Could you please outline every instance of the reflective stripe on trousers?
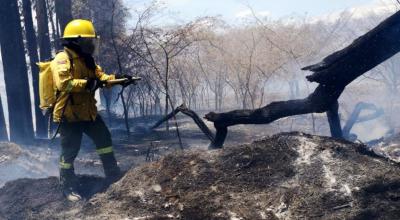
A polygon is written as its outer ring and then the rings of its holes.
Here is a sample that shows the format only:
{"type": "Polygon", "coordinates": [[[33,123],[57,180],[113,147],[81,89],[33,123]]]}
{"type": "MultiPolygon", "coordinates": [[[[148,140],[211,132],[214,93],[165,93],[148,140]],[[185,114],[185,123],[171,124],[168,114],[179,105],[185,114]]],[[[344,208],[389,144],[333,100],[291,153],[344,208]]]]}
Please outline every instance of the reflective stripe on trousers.
{"type": "Polygon", "coordinates": [[[72,164],[68,163],[66,163],[60,162],[60,168],[63,169],[71,169],[72,168],[72,164]]]}
{"type": "Polygon", "coordinates": [[[108,153],[113,153],[113,147],[111,146],[107,147],[101,148],[96,149],[96,151],[99,155],[110,154],[108,153]]]}

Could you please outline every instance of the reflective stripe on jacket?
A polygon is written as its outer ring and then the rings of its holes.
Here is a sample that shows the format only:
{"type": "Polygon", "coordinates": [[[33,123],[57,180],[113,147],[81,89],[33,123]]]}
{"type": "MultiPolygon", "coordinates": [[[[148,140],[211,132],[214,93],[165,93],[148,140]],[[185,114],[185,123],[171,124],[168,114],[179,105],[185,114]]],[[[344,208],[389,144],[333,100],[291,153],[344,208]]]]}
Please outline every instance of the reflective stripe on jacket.
{"type": "Polygon", "coordinates": [[[96,77],[103,81],[116,79],[114,75],[108,75],[104,73],[100,67],[96,65],[96,71],[87,68],[83,58],[79,56],[76,52],[67,48],[64,48],[65,51],[58,53],[51,63],[51,67],[53,74],[53,78],[56,88],[59,92],[58,96],[58,100],[54,107],[53,114],[53,120],[60,123],[62,116],[63,109],[65,105],[64,119],[69,122],[88,121],[95,121],[97,114],[97,109],[96,105],[95,94],[90,92],[85,89],[87,78],[94,78],[96,77]],[[70,96],[68,105],[66,105],[69,94],[70,96]],[[72,58],[72,66],[70,60],[72,58]]]}

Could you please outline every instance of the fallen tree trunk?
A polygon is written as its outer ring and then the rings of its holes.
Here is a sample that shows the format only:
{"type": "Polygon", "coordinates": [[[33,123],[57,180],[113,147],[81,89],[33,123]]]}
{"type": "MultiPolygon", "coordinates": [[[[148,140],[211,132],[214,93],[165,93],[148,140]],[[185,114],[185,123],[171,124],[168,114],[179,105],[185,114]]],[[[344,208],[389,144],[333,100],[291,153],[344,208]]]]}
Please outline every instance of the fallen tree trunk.
{"type": "Polygon", "coordinates": [[[215,137],[211,130],[210,130],[204,122],[198,115],[198,114],[188,108],[187,107],[186,105],[182,104],[182,105],[173,110],[173,111],[164,117],[151,127],[151,129],[155,129],[161,125],[162,124],[169,120],[173,117],[180,112],[192,118],[196,124],[200,129],[207,137],[211,142],[214,142],[215,141],[215,137]]]}
{"type": "Polygon", "coordinates": [[[207,114],[205,118],[210,121],[214,122],[214,125],[217,131],[215,141],[210,145],[214,148],[218,148],[222,147],[228,131],[227,127],[239,124],[268,124],[278,119],[290,116],[311,113],[322,113],[327,111],[336,103],[338,98],[344,89],[344,88],[339,89],[339,88],[321,85],[316,88],[314,92],[304,99],[274,102],[262,108],[253,110],[237,110],[225,113],[216,113],[212,112],[207,114]]]}
{"type": "MultiPolygon", "coordinates": [[[[209,113],[204,117],[209,121],[214,122],[214,126],[217,130],[215,141],[211,145],[214,147],[222,147],[228,131],[227,127],[239,124],[267,124],[284,117],[303,114],[327,112],[333,108],[346,86],[358,77],[394,55],[400,51],[400,12],[397,12],[370,31],[356,40],[347,47],[327,57],[321,62],[317,64],[303,68],[303,70],[307,70],[315,72],[306,78],[311,82],[316,82],[320,84],[313,93],[304,99],[274,102],[262,108],[253,110],[238,110],[225,113],[209,113]]],[[[338,127],[331,124],[331,128],[338,127]]],[[[335,132],[331,129],[331,133],[335,132]]]]}

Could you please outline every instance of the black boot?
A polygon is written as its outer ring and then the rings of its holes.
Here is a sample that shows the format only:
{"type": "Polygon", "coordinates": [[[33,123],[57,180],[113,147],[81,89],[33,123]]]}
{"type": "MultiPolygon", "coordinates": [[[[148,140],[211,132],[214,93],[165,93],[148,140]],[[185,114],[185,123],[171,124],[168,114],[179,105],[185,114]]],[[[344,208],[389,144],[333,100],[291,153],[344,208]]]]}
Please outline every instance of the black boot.
{"type": "Polygon", "coordinates": [[[61,169],[60,172],[60,186],[61,184],[63,194],[66,198],[68,200],[72,202],[77,202],[81,200],[82,198],[78,191],[79,182],[74,172],[74,171],[73,167],[72,169],[61,169]]]}
{"type": "Polygon", "coordinates": [[[109,185],[119,180],[122,176],[123,175],[118,165],[113,153],[109,153],[111,154],[105,154],[100,156],[103,166],[105,175],[106,177],[106,183],[109,185]]]}

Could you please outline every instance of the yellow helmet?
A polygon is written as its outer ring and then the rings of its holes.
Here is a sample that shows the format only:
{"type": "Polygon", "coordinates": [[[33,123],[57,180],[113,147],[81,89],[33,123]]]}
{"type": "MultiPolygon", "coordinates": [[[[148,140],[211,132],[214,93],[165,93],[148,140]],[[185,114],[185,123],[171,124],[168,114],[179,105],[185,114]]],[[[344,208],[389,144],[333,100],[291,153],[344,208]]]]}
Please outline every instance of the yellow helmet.
{"type": "Polygon", "coordinates": [[[92,22],[87,20],[80,19],[76,19],[71,21],[66,25],[64,32],[63,38],[65,39],[72,38],[76,38],[80,37],[85,38],[96,38],[97,36],[95,32],[95,29],[92,22]]]}

